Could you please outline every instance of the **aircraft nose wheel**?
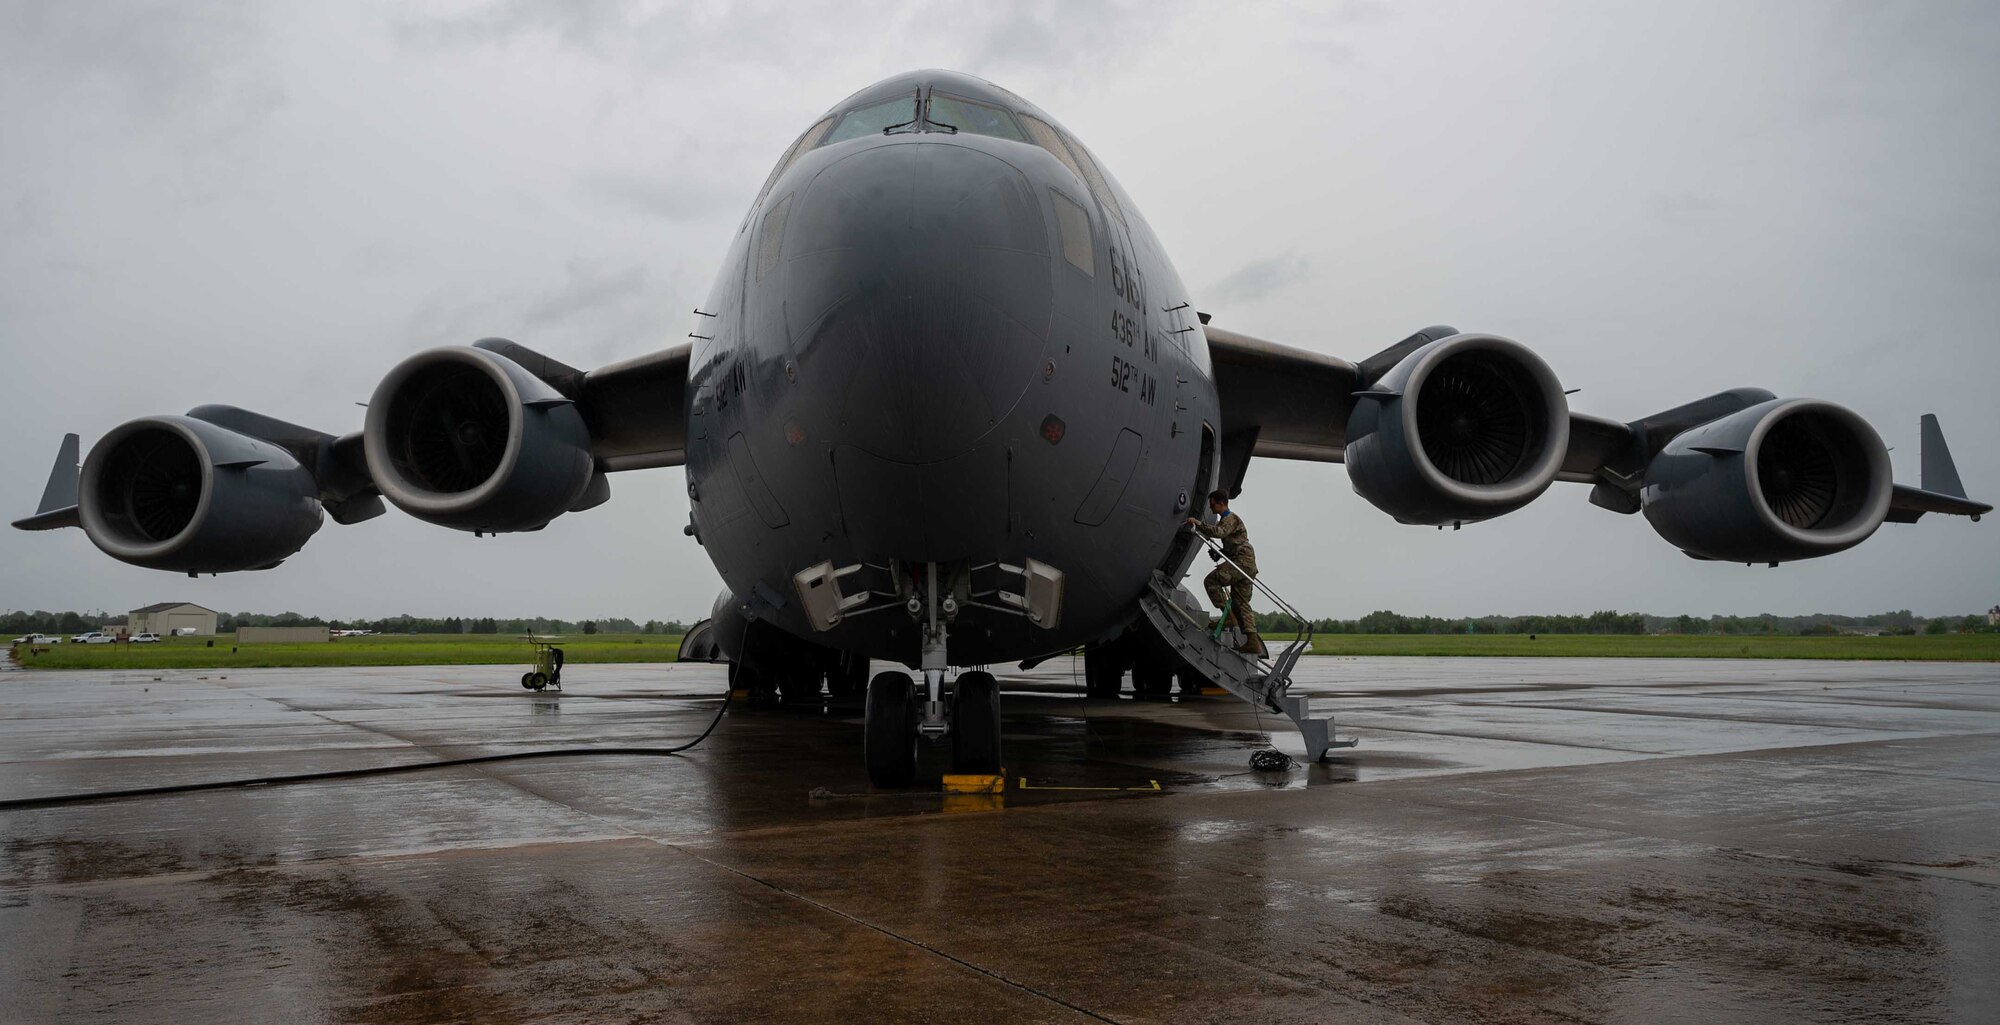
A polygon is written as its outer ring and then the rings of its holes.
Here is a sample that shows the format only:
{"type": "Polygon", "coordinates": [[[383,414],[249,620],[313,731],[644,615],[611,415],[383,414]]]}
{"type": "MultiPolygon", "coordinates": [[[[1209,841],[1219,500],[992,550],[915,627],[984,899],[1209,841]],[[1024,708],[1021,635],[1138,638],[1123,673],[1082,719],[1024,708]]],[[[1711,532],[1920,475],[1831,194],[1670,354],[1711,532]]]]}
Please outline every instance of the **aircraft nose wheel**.
{"type": "Polygon", "coordinates": [[[994,775],[1001,771],[1001,747],[998,685],[994,675],[983,671],[971,671],[960,675],[956,681],[952,701],[953,770],[959,774],[994,775]]]}
{"type": "Polygon", "coordinates": [[[864,758],[870,782],[877,787],[890,788],[908,787],[915,777],[918,709],[912,677],[906,672],[886,671],[875,676],[868,685],[865,708],[864,758]]]}

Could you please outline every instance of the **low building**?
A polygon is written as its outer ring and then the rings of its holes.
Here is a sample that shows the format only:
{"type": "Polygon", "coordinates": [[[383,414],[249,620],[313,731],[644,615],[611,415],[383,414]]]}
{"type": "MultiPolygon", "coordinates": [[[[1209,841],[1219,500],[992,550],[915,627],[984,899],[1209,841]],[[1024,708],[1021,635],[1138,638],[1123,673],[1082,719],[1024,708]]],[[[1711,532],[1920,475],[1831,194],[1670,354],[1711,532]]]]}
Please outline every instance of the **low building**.
{"type": "Polygon", "coordinates": [[[176,631],[190,631],[198,635],[214,635],[217,631],[218,612],[191,603],[167,602],[133,610],[129,613],[127,630],[133,634],[149,632],[163,636],[171,635],[176,631]]]}
{"type": "Polygon", "coordinates": [[[294,626],[290,627],[239,627],[236,636],[237,644],[274,643],[313,643],[330,641],[330,629],[325,626],[294,626]]]}

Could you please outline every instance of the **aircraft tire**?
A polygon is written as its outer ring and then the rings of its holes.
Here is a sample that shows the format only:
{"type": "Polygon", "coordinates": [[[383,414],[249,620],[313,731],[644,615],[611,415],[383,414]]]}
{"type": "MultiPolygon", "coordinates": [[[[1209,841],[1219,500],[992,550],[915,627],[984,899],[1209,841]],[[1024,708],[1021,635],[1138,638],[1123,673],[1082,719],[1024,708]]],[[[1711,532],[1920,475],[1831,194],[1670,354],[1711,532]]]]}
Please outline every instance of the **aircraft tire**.
{"type": "Polygon", "coordinates": [[[878,788],[901,788],[909,786],[915,777],[917,744],[916,721],[917,709],[912,678],[907,672],[887,671],[875,676],[868,685],[865,708],[864,758],[870,782],[878,788]]]}
{"type": "Polygon", "coordinates": [[[532,678],[534,673],[530,672],[523,674],[520,681],[521,685],[524,689],[533,689],[532,678]]]}
{"type": "Polygon", "coordinates": [[[777,694],[774,682],[765,674],[748,668],[737,662],[729,662],[728,675],[731,689],[746,692],[746,701],[753,706],[767,706],[777,703],[777,694]]]}
{"type": "Polygon", "coordinates": [[[775,673],[777,680],[777,687],[783,701],[787,703],[800,703],[816,701],[820,695],[822,673],[816,668],[806,663],[787,667],[775,673]]]}
{"type": "Polygon", "coordinates": [[[986,671],[972,671],[960,675],[955,684],[952,699],[952,759],[954,772],[960,774],[993,775],[1001,771],[1001,728],[997,679],[986,671]]]}
{"type": "Polygon", "coordinates": [[[1136,696],[1144,698],[1163,699],[1170,696],[1174,678],[1172,668],[1146,664],[1149,660],[1142,659],[1140,664],[1133,668],[1133,689],[1136,696]]]}
{"type": "Polygon", "coordinates": [[[1121,691],[1124,666],[1117,646],[1113,644],[1085,650],[1085,668],[1086,692],[1088,697],[1100,699],[1116,699],[1121,691]]]}
{"type": "Polygon", "coordinates": [[[850,654],[842,656],[834,667],[827,672],[828,693],[836,698],[850,698],[863,696],[868,687],[870,662],[865,656],[850,654]]]}
{"type": "Polygon", "coordinates": [[[549,679],[546,674],[539,672],[534,672],[529,675],[528,680],[523,684],[532,690],[539,691],[543,689],[548,685],[549,679]]]}

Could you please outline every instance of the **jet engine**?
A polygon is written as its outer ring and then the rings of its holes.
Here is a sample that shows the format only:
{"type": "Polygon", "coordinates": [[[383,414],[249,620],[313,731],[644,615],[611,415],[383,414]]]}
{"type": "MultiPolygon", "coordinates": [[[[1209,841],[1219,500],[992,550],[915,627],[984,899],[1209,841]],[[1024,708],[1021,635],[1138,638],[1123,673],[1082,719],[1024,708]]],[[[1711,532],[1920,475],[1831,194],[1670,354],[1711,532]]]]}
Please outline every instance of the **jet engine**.
{"type": "Polygon", "coordinates": [[[1401,360],[1359,395],[1347,425],[1344,461],[1356,493],[1403,523],[1436,525],[1478,521],[1513,512],[1540,496],[1554,480],[1568,447],[1569,413],[1563,389],[1545,362],[1520,343],[1492,335],[1458,334],[1426,344],[1401,360]]]}
{"type": "Polygon", "coordinates": [[[283,448],[191,417],[161,416],[132,420],[112,430],[95,445],[84,461],[79,482],[77,515],[90,540],[104,553],[127,563],[155,569],[212,573],[269,568],[298,551],[321,525],[322,511],[314,476],[283,448]]]}
{"type": "Polygon", "coordinates": [[[416,354],[394,368],[375,390],[364,422],[363,449],[372,480],[389,501],[414,517],[443,526],[481,532],[536,530],[583,501],[595,475],[589,432],[575,404],[514,361],[477,347],[442,347],[416,354]]]}
{"type": "Polygon", "coordinates": [[[1833,403],[1809,399],[1774,399],[1689,430],[1671,439],[1646,466],[1641,493],[1644,516],[1661,536],[1695,557],[1727,561],[1774,563],[1833,554],[1865,541],[1885,520],[1894,490],[1888,454],[1877,432],[1858,415],[1833,403]]]}

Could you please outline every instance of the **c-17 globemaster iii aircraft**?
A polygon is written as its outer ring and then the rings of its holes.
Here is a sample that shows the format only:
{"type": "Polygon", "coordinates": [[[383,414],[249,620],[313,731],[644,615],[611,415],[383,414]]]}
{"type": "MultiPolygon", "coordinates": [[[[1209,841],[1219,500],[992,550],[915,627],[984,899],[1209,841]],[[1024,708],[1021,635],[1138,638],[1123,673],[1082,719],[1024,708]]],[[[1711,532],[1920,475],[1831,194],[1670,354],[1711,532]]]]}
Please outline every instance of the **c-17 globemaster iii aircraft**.
{"type": "Polygon", "coordinates": [[[737,686],[790,699],[865,694],[865,762],[876,785],[909,784],[920,737],[949,738],[959,771],[994,772],[1001,762],[997,684],[980,666],[1084,649],[1091,693],[1115,696],[1128,667],[1140,693],[1163,693],[1176,675],[1221,685],[1297,720],[1312,758],[1327,750],[1328,726],[1285,690],[1297,644],[1269,662],[1235,653],[1180,584],[1201,545],[1185,524],[1214,488],[1239,493],[1253,457],[1343,462],[1359,494],[1402,523],[1455,527],[1517,511],[1559,480],[1588,484],[1594,505],[1644,517],[1663,538],[1695,558],[1771,564],[1832,554],[1863,542],[1884,522],[1991,510],[1966,498],[1933,417],[1924,418],[1922,487],[1893,484],[1885,444],[1862,418],[1834,403],[1740,387],[1626,423],[1573,412],[1553,370],[1522,343],[1432,326],[1356,363],[1209,326],[1137,207],[1091,152],[1047,114],[1002,87],[957,73],[920,70],[876,83],[837,105],[787,148],[744,219],[686,344],[585,372],[501,338],[419,352],[392,369],[373,394],[362,430],[337,437],[224,405],[128,421],[101,438],[78,469],[75,436],[66,440],[39,513],[14,524],[28,530],[79,525],[106,555],[137,565],[196,574],[272,568],[300,549],[327,516],[350,525],[395,507],[437,525],[482,533],[532,530],[608,500],[610,473],[684,465],[692,513],[685,532],[706,548],[727,587],[685,646],[727,660],[737,686]],[[916,669],[874,673],[871,658],[916,669]]]}

